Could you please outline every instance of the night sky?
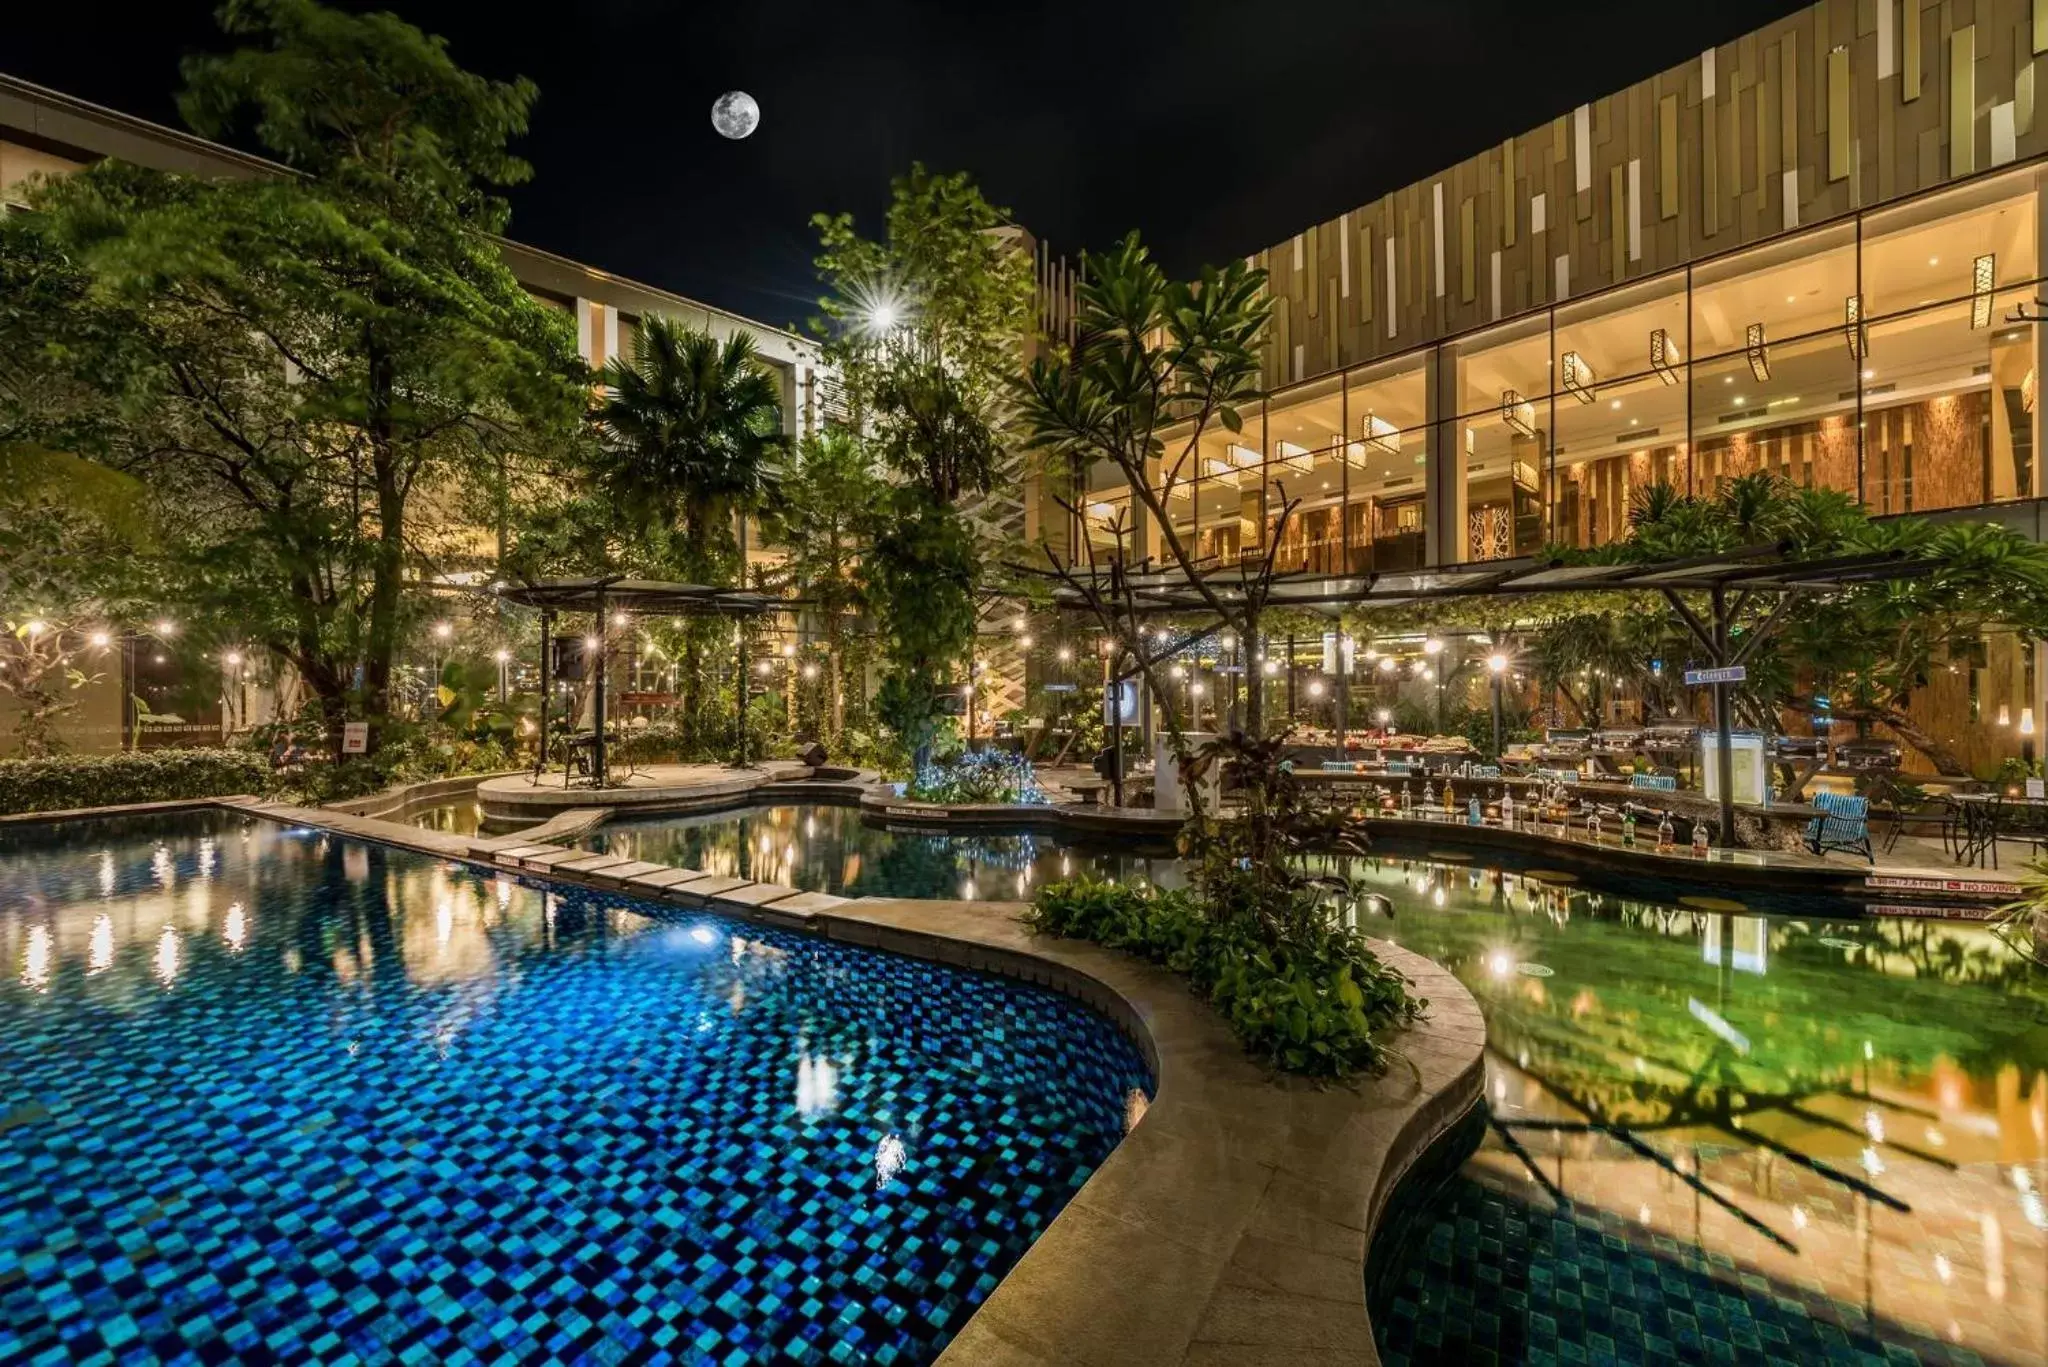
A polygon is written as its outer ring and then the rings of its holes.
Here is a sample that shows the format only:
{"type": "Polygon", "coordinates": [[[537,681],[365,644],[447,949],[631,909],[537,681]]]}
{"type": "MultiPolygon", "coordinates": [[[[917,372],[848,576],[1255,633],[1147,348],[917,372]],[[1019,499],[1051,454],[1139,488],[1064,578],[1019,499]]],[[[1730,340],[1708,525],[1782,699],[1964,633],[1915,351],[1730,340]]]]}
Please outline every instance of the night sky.
{"type": "MultiPolygon", "coordinates": [[[[1105,244],[1135,226],[1176,271],[1261,248],[1797,8],[1796,0],[1716,0],[1716,4],[1510,0],[1262,0],[1031,5],[990,0],[691,4],[681,0],[562,0],[550,5],[403,0],[381,5],[448,39],[457,62],[494,77],[530,76],[542,93],[524,149],[536,179],[514,194],[513,237],[779,325],[813,313],[811,213],[845,209],[877,228],[889,178],[914,161],[974,173],[992,199],[1060,251],[1105,244]],[[718,137],[708,117],[715,96],[734,86],[753,93],[764,111],[760,130],[740,143],[718,137]]],[[[221,45],[207,0],[48,0],[12,6],[1,28],[0,71],[174,126],[180,55],[221,45]]]]}

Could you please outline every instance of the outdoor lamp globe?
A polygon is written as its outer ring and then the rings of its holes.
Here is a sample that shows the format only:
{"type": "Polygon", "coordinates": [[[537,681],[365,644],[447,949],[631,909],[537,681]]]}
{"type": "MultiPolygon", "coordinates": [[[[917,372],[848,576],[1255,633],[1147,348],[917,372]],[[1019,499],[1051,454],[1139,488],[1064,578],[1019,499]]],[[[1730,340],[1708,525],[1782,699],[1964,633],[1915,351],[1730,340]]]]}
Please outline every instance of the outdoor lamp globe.
{"type": "Polygon", "coordinates": [[[1488,666],[1491,672],[1496,675],[1502,674],[1508,668],[1508,659],[1504,654],[1494,653],[1489,657],[1488,666]]]}

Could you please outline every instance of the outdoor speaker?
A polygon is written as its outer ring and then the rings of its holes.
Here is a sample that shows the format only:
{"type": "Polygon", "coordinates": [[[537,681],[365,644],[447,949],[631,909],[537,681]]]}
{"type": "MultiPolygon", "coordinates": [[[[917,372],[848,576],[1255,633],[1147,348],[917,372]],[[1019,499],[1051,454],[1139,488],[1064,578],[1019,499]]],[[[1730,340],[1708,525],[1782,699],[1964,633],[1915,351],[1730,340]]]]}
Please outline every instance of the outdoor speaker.
{"type": "Polygon", "coordinates": [[[561,635],[554,638],[552,644],[552,678],[558,681],[580,682],[584,679],[586,671],[586,639],[580,635],[561,635]]]}

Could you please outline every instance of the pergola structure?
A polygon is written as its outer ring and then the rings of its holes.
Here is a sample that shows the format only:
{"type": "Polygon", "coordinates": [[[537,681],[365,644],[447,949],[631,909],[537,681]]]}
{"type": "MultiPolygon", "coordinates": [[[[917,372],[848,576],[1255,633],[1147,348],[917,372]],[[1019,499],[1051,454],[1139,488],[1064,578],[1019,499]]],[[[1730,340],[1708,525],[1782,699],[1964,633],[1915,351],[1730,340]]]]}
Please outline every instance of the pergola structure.
{"type": "MultiPolygon", "coordinates": [[[[1274,576],[1264,598],[1265,609],[1385,608],[1492,597],[1529,597],[1562,593],[1653,592],[1660,594],[1708,660],[1714,705],[1721,842],[1725,848],[1734,842],[1732,739],[1731,671],[1744,665],[1797,601],[1808,595],[1838,592],[1864,584],[1931,574],[1939,562],[1884,551],[1813,560],[1789,560],[1790,543],[1772,543],[1723,552],[1656,561],[1574,565],[1529,557],[1468,563],[1434,569],[1345,576],[1312,573],[1274,576]],[[1774,599],[1760,622],[1737,635],[1737,620],[1766,594],[1774,599]],[[1684,598],[1687,594],[1706,596],[1706,613],[1684,598]]],[[[1209,615],[1208,597],[1176,569],[1155,569],[1142,564],[1125,574],[1106,566],[1070,572],[1098,593],[1116,590],[1121,603],[1141,615],[1209,615]]],[[[1053,605],[1066,611],[1093,611],[1087,593],[1064,583],[1052,592],[1053,605]]],[[[1220,629],[1211,627],[1165,645],[1146,664],[1166,658],[1220,629]]],[[[1118,683],[1141,672],[1133,665],[1115,676],[1118,683]]],[[[1244,591],[1227,587],[1216,590],[1227,601],[1244,591]]]]}
{"type": "MultiPolygon", "coordinates": [[[[542,703],[536,776],[545,768],[548,742],[548,702],[552,693],[553,626],[557,613],[592,613],[595,621],[594,644],[586,667],[594,668],[592,720],[593,732],[590,787],[608,786],[608,742],[606,732],[606,657],[610,612],[619,611],[642,616],[745,618],[761,616],[782,606],[782,601],[755,591],[636,579],[616,575],[520,582],[495,589],[499,600],[539,610],[541,617],[541,655],[542,703]]],[[[746,764],[747,643],[742,632],[738,660],[738,764],[746,764]]]]}

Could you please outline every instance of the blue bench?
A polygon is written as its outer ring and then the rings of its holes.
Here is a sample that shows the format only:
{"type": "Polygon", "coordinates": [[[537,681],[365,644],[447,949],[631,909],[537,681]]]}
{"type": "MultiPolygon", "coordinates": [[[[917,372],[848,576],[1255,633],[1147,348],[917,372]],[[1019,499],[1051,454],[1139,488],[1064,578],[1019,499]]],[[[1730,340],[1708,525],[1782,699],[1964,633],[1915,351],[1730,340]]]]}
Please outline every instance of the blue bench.
{"type": "Polygon", "coordinates": [[[1631,785],[1632,789],[1666,792],[1675,792],[1677,788],[1677,780],[1674,776],[1637,773],[1631,776],[1631,785]]]}
{"type": "Polygon", "coordinates": [[[1806,845],[1813,854],[1821,855],[1833,850],[1861,853],[1871,864],[1875,864],[1867,828],[1867,798],[1822,792],[1814,796],[1813,805],[1820,814],[1809,822],[1806,829],[1806,845]]]}

